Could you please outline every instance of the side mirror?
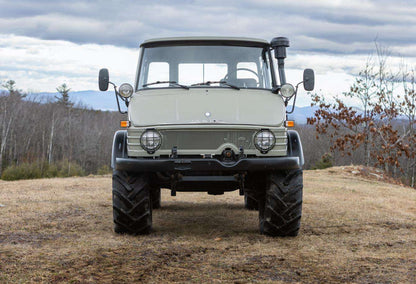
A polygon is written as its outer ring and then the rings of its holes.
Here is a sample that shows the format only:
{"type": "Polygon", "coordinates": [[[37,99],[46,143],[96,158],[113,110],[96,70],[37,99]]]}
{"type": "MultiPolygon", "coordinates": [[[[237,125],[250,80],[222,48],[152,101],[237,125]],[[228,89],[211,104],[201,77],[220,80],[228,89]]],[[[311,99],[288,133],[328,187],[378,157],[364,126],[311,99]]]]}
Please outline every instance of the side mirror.
{"type": "Polygon", "coordinates": [[[104,68],[99,71],[99,75],[98,79],[99,87],[100,91],[106,91],[108,90],[109,80],[109,74],[108,69],[104,68]]]}
{"type": "Polygon", "coordinates": [[[314,77],[314,73],[313,69],[305,69],[303,75],[303,81],[304,89],[307,91],[312,91],[314,88],[315,81],[314,77]]]}

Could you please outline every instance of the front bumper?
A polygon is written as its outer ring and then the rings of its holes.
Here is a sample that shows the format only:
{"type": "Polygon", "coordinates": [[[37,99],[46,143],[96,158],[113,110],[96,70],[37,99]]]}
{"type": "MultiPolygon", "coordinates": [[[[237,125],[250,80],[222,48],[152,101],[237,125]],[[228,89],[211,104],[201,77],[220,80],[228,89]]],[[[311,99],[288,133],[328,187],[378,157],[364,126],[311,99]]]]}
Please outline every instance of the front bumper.
{"type": "Polygon", "coordinates": [[[258,171],[267,171],[284,170],[297,169],[301,168],[299,157],[275,157],[271,158],[242,158],[233,163],[225,163],[218,160],[210,158],[204,159],[190,159],[180,158],[158,159],[136,158],[116,158],[115,169],[119,170],[135,172],[214,172],[222,171],[233,172],[258,171]]]}

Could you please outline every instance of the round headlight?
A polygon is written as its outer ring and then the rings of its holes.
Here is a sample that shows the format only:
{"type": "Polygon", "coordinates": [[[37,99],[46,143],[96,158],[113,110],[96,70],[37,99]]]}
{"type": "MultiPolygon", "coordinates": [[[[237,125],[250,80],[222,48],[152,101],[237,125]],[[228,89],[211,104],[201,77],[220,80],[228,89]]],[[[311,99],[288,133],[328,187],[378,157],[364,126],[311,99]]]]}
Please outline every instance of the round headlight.
{"type": "Polygon", "coordinates": [[[157,149],[158,150],[161,145],[162,138],[160,134],[155,130],[147,130],[142,134],[140,139],[141,147],[145,150],[150,154],[154,153],[157,149]]]}
{"type": "Polygon", "coordinates": [[[282,96],[286,98],[290,98],[295,92],[295,91],[294,87],[290,84],[285,84],[282,86],[281,87],[280,91],[282,96]]]}
{"type": "Polygon", "coordinates": [[[133,88],[130,84],[126,83],[123,83],[119,88],[119,93],[122,97],[126,98],[130,97],[133,93],[133,88]]]}
{"type": "Polygon", "coordinates": [[[275,144],[275,137],[273,133],[271,131],[267,130],[260,130],[255,136],[254,140],[256,148],[262,152],[262,153],[266,153],[267,152],[273,148],[275,144]]]}

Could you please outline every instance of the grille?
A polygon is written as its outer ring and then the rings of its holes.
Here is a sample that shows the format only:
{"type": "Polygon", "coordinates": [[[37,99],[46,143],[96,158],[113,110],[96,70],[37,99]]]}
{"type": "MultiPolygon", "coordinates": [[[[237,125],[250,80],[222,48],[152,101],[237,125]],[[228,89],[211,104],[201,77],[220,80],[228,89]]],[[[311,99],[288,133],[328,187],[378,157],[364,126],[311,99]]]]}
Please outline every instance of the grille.
{"type": "MultiPolygon", "coordinates": [[[[162,136],[162,146],[156,151],[155,155],[170,155],[172,148],[176,146],[180,155],[197,155],[208,154],[217,155],[221,154],[223,150],[229,147],[234,148],[234,151],[238,151],[239,147],[243,147],[245,153],[249,155],[263,155],[256,148],[253,141],[254,135],[261,129],[205,129],[157,129],[162,136]]],[[[150,156],[140,145],[140,137],[144,130],[131,128],[128,131],[128,152],[129,156],[150,156]]],[[[275,147],[266,155],[277,156],[281,156],[286,155],[286,145],[287,141],[286,130],[284,127],[273,130],[276,140],[275,147]]]]}
{"type": "Polygon", "coordinates": [[[241,146],[245,149],[254,149],[252,138],[255,132],[252,130],[240,130],[236,131],[224,130],[185,130],[163,130],[161,133],[163,138],[162,149],[172,149],[172,147],[177,146],[183,149],[187,149],[191,150],[198,149],[217,149],[221,145],[227,143],[233,144],[237,147],[241,146]]]}

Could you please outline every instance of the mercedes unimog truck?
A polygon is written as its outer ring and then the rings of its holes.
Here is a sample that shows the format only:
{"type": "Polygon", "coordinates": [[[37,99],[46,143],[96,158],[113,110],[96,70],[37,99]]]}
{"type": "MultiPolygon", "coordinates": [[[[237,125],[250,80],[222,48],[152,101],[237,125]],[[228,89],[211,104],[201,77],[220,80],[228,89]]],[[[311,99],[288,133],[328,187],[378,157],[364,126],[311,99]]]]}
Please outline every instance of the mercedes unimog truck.
{"type": "Polygon", "coordinates": [[[161,188],[169,189],[174,197],[178,192],[199,191],[214,195],[236,190],[244,197],[246,208],[259,210],[259,229],[261,233],[273,236],[296,236],[299,232],[302,209],[302,192],[303,186],[302,167],[304,163],[301,141],[297,132],[289,129],[294,123],[287,120],[287,114],[293,112],[298,88],[301,83],[307,92],[314,89],[314,72],[310,69],[304,69],[303,81],[294,86],[286,82],[284,63],[289,40],[280,36],[269,42],[262,39],[218,37],[156,38],[142,42],[134,86],[124,83],[118,88],[109,79],[108,69],[101,69],[99,73],[99,90],[106,91],[110,83],[114,88],[120,113],[120,101],[127,106],[128,120],[120,123],[126,129],[115,132],[112,151],[113,185],[112,194],[114,227],[115,233],[148,234],[152,228],[152,210],[161,207],[161,188]]]}

